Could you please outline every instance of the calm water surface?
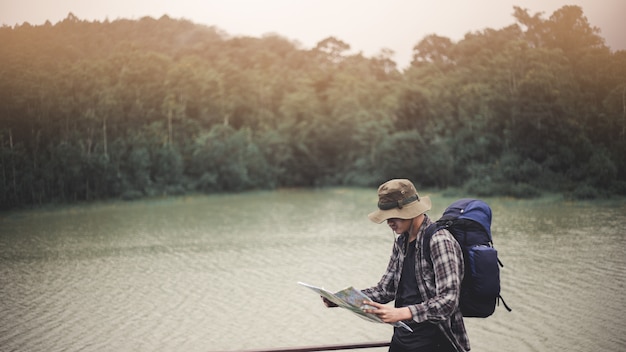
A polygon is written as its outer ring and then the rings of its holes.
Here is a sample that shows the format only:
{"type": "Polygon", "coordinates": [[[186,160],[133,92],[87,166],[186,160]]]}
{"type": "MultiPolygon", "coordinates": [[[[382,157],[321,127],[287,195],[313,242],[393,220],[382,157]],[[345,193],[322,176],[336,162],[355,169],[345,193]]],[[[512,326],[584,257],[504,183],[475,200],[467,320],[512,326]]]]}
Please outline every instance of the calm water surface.
{"type": "MultiPolygon", "coordinates": [[[[117,202],[0,214],[0,351],[221,351],[383,341],[390,339],[391,326],[367,322],[340,309],[326,309],[313,293],[295,283],[300,280],[335,291],[351,285],[361,289],[376,284],[385,268],[394,238],[385,225],[372,224],[365,216],[376,204],[375,190],[333,189],[317,191],[291,190],[222,196],[198,196],[126,203],[117,202]]],[[[502,270],[502,294],[514,312],[498,308],[495,315],[487,319],[465,319],[473,351],[626,351],[626,201],[574,202],[550,199],[527,201],[495,198],[487,199],[494,211],[493,229],[495,245],[505,266],[502,270]]],[[[454,198],[431,194],[434,206],[430,214],[435,219],[454,198]]]]}

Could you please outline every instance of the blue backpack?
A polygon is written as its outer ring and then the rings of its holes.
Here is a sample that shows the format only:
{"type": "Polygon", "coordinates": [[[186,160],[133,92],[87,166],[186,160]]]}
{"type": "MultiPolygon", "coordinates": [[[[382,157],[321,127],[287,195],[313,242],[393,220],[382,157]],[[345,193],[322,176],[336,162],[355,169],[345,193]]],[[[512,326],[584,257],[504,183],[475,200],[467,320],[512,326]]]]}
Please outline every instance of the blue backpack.
{"type": "Polygon", "coordinates": [[[504,266],[498,258],[496,249],[494,248],[490,229],[492,215],[491,208],[485,202],[475,199],[459,199],[450,205],[444,212],[441,218],[427,228],[423,240],[423,245],[425,256],[432,263],[430,255],[430,239],[435,232],[443,228],[447,229],[459,243],[463,253],[465,268],[465,274],[461,286],[460,309],[464,317],[487,317],[493,314],[496,306],[501,300],[506,310],[511,311],[500,295],[500,283],[499,268],[504,266]]]}

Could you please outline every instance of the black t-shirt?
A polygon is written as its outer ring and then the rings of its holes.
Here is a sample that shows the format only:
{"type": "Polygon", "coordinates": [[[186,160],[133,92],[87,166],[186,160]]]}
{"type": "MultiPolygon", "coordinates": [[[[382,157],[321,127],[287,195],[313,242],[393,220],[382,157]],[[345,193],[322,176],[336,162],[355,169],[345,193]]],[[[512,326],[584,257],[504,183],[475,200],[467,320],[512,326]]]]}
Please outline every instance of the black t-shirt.
{"type": "Polygon", "coordinates": [[[397,308],[420,303],[423,301],[418,288],[415,274],[416,248],[415,249],[416,240],[409,243],[404,260],[400,282],[396,296],[395,305],[397,308]]]}
{"type": "MultiPolygon", "coordinates": [[[[409,244],[403,264],[401,277],[396,296],[395,307],[399,308],[424,302],[423,301],[418,286],[415,271],[416,255],[415,240],[409,244]]],[[[395,327],[393,338],[395,342],[407,348],[423,346],[434,343],[439,333],[437,326],[428,322],[417,323],[413,321],[406,322],[413,329],[413,333],[401,327],[395,327]]]]}

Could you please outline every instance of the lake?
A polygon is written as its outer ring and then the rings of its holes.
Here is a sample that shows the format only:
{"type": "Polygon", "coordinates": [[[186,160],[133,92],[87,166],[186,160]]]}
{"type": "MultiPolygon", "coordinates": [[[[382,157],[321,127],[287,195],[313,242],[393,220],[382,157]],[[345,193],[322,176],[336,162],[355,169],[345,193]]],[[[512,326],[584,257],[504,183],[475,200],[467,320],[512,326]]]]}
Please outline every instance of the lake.
{"type": "MultiPolygon", "coordinates": [[[[225,351],[387,341],[393,332],[390,325],[367,322],[342,309],[326,309],[314,293],[296,284],[299,280],[334,291],[350,286],[364,288],[376,284],[386,267],[394,237],[388,226],[371,223],[365,215],[376,208],[376,189],[337,188],[318,190],[284,190],[226,195],[192,196],[129,202],[108,202],[0,213],[0,351],[225,351]]],[[[502,295],[513,312],[498,307],[495,314],[487,319],[465,318],[473,351],[626,351],[626,204],[624,200],[572,202],[556,198],[525,200],[486,198],[494,213],[492,230],[501,261],[502,295]]],[[[431,218],[437,218],[455,198],[438,193],[420,192],[432,198],[431,218]]]]}

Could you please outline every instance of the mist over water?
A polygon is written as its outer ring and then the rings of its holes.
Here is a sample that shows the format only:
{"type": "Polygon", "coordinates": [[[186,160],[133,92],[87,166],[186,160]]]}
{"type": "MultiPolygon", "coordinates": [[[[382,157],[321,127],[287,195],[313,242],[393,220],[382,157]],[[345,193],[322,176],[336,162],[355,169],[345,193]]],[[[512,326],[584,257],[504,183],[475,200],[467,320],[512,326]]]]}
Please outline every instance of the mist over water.
{"type": "MultiPolygon", "coordinates": [[[[330,189],[326,190],[287,190],[226,195],[172,198],[133,202],[113,202],[0,214],[0,351],[220,351],[386,341],[393,333],[390,325],[370,323],[339,309],[326,309],[313,293],[295,283],[302,281],[336,291],[349,286],[364,288],[375,284],[385,270],[394,238],[388,227],[371,223],[365,215],[376,207],[375,189],[330,189]]],[[[493,229],[495,246],[505,266],[501,270],[502,294],[513,313],[501,307],[488,319],[465,319],[473,351],[626,351],[626,297],[626,205],[625,201],[569,202],[557,199],[525,200],[486,198],[494,210],[493,229]]],[[[438,218],[447,204],[456,199],[432,193],[431,218],[438,218]]]]}

